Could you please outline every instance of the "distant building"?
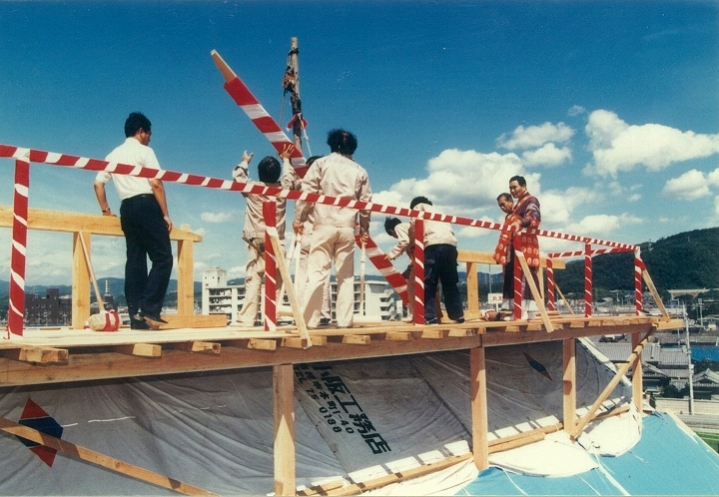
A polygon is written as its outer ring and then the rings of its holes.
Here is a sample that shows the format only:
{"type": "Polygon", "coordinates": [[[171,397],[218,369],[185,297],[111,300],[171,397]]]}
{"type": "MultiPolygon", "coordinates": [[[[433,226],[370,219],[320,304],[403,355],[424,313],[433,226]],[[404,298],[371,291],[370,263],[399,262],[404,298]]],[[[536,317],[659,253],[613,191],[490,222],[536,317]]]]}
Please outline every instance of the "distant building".
{"type": "Polygon", "coordinates": [[[47,288],[45,298],[34,294],[26,293],[25,300],[25,324],[31,326],[62,325],[67,325],[71,323],[72,315],[72,300],[70,295],[59,296],[59,289],[55,288],[47,288]]]}

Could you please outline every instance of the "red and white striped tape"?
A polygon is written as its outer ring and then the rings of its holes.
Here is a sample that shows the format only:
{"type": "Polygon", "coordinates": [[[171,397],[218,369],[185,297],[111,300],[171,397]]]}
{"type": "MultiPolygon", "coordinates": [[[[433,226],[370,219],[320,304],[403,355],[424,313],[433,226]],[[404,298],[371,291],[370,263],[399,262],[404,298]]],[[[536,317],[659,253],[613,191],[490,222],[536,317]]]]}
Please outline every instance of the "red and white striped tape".
{"type": "MultiPolygon", "coordinates": [[[[558,258],[577,257],[585,255],[585,249],[581,250],[574,251],[551,253],[547,254],[546,258],[558,258]]],[[[600,248],[592,250],[592,255],[629,252],[634,250],[634,247],[621,248],[600,248]]]]}
{"type": "Polygon", "coordinates": [[[13,205],[14,211],[12,233],[12,245],[7,333],[9,338],[10,334],[23,335],[25,303],[25,285],[28,219],[29,201],[29,177],[30,165],[28,159],[29,151],[25,150],[19,152],[15,167],[14,194],[13,205]]]}
{"type": "MultiPolygon", "coordinates": [[[[396,270],[391,262],[386,259],[384,254],[371,237],[365,243],[365,248],[367,256],[375,267],[399,295],[405,305],[410,305],[408,303],[407,280],[396,270]]],[[[355,236],[356,242],[359,246],[363,245],[359,234],[355,236]]]]}
{"type": "Polygon", "coordinates": [[[548,309],[551,311],[556,311],[555,285],[553,265],[553,262],[551,258],[546,258],[546,268],[547,290],[547,299],[548,309]]]}
{"type": "MultiPolygon", "coordinates": [[[[399,216],[450,223],[459,225],[500,231],[504,225],[499,223],[432,212],[422,212],[403,207],[399,207],[343,198],[339,198],[294,190],[289,190],[276,187],[268,187],[192,174],[183,173],[167,170],[157,170],[68,155],[29,149],[29,162],[96,171],[105,171],[116,174],[124,174],[194,186],[285,198],[291,200],[298,200],[399,216]]],[[[559,232],[532,229],[525,232],[540,236],[627,249],[634,250],[635,245],[585,237],[559,232]]],[[[15,154],[26,149],[0,144],[0,158],[16,158],[15,154]]]]}
{"type": "MultiPolygon", "coordinates": [[[[414,229],[414,236],[413,265],[414,269],[415,281],[409,283],[415,285],[414,290],[414,303],[409,304],[414,306],[413,313],[414,324],[418,325],[425,324],[425,306],[424,275],[425,271],[424,240],[424,221],[419,219],[415,222],[414,229]]],[[[433,301],[428,305],[435,305],[433,301]]]]}
{"type": "Polygon", "coordinates": [[[593,305],[592,272],[592,249],[590,244],[586,244],[584,256],[585,258],[585,290],[584,294],[585,298],[585,316],[589,317],[592,315],[593,305]]]}
{"type": "Polygon", "coordinates": [[[263,204],[263,216],[266,228],[265,233],[265,275],[264,308],[264,327],[265,331],[275,331],[277,323],[277,257],[282,254],[276,254],[272,242],[271,237],[277,238],[278,234],[276,226],[276,203],[273,201],[265,201],[263,204]]]}
{"type": "Polygon", "coordinates": [[[641,315],[643,312],[643,303],[642,280],[642,274],[646,269],[645,265],[640,256],[640,248],[636,246],[634,262],[635,261],[634,277],[635,281],[635,311],[636,315],[641,315]]]}

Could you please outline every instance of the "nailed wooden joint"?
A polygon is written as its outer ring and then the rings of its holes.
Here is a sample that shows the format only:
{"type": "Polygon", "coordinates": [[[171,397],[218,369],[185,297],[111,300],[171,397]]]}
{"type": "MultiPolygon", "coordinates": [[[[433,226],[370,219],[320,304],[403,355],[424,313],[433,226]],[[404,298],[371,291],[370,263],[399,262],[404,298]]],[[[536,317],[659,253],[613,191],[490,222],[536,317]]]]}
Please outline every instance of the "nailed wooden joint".
{"type": "Polygon", "coordinates": [[[49,347],[22,347],[18,349],[13,349],[3,352],[2,355],[7,358],[23,362],[37,363],[42,364],[67,364],[69,360],[69,353],[67,349],[60,349],[49,347]]]}
{"type": "Polygon", "coordinates": [[[343,344],[347,344],[366,345],[371,343],[371,337],[368,335],[349,334],[343,336],[342,341],[343,344]]]}
{"type": "Polygon", "coordinates": [[[123,345],[114,347],[114,351],[121,354],[145,357],[157,358],[162,356],[162,346],[157,344],[143,343],[137,343],[135,344],[123,345]]]}

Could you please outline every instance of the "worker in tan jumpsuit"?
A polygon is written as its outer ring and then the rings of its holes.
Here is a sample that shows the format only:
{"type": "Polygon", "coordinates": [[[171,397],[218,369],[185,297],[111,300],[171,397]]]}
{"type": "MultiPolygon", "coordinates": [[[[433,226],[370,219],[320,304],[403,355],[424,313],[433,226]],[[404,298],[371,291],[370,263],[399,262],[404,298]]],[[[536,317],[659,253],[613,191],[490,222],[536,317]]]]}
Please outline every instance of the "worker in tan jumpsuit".
{"type": "MultiPolygon", "coordinates": [[[[297,201],[293,227],[296,233],[302,233],[304,225],[310,214],[315,216],[308,263],[308,284],[302,308],[304,317],[308,328],[316,328],[320,322],[323,288],[330,274],[330,267],[334,263],[337,282],[336,319],[338,327],[351,327],[353,323],[354,299],[354,268],[355,226],[358,214],[356,209],[297,201]]],[[[315,161],[302,181],[302,191],[351,200],[371,201],[371,188],[366,171],[354,161],[352,156],[357,146],[356,136],[344,130],[338,129],[329,132],[327,142],[330,147],[331,154],[315,161]]],[[[369,211],[359,211],[360,235],[367,240],[370,216],[369,211]]]]}
{"type": "MultiPolygon", "coordinates": [[[[245,290],[244,303],[235,323],[244,326],[255,326],[259,306],[262,280],[265,274],[265,236],[266,226],[263,216],[263,202],[272,201],[276,203],[276,226],[279,239],[284,240],[286,209],[286,200],[282,198],[243,193],[247,204],[245,212],[245,221],[242,235],[248,246],[248,255],[245,274],[245,290]]],[[[248,168],[253,155],[244,151],[241,163],[236,166],[233,171],[233,177],[235,181],[256,185],[274,187],[290,188],[294,170],[289,161],[290,155],[294,149],[294,145],[288,144],[280,154],[283,162],[283,167],[276,158],[268,156],[261,160],[258,166],[259,182],[249,179],[248,168]]],[[[278,294],[282,283],[279,271],[277,277],[278,294]]]]}

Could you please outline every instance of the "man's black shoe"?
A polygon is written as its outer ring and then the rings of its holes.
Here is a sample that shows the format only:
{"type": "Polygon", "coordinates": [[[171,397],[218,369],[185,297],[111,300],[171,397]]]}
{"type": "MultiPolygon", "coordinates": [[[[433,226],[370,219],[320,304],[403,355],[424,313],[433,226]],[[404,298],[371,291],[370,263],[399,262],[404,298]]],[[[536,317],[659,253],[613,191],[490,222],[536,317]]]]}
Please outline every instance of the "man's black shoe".
{"type": "Polygon", "coordinates": [[[329,325],[330,323],[330,318],[322,317],[324,318],[320,318],[319,323],[321,325],[329,325]]]}
{"type": "Polygon", "coordinates": [[[439,319],[437,318],[433,318],[425,321],[427,322],[424,324],[426,324],[430,325],[439,324],[439,319]]]}
{"type": "Polygon", "coordinates": [[[168,322],[164,320],[158,315],[151,315],[141,310],[132,318],[136,320],[141,320],[145,322],[151,329],[158,329],[162,325],[168,322]]]}
{"type": "Polygon", "coordinates": [[[460,324],[465,322],[465,318],[464,317],[460,317],[456,319],[454,319],[455,322],[460,324]]]}
{"type": "Polygon", "coordinates": [[[139,320],[132,318],[130,321],[130,329],[137,330],[149,330],[150,326],[143,320],[139,320]]]}

